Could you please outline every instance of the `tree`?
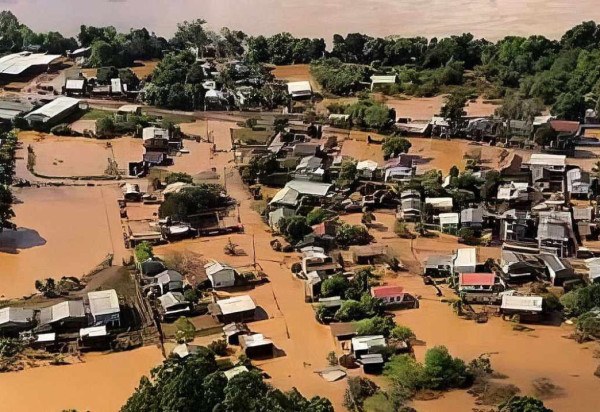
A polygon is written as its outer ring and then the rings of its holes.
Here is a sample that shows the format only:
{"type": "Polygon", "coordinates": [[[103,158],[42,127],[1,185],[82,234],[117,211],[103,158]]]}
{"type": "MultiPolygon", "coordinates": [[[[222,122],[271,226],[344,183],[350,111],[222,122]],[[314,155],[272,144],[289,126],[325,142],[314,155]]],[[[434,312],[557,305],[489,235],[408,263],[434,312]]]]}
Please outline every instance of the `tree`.
{"type": "Polygon", "coordinates": [[[545,108],[543,102],[539,99],[524,99],[517,93],[511,93],[504,97],[501,106],[496,109],[495,114],[500,117],[506,120],[523,120],[533,122],[535,117],[541,115],[545,108]]]}
{"type": "Polygon", "coordinates": [[[203,183],[198,185],[184,189],[177,193],[170,194],[163,203],[159,206],[159,216],[163,218],[169,216],[177,220],[185,220],[190,216],[216,208],[225,207],[231,204],[232,200],[225,194],[222,186],[215,184],[207,184],[203,183]]]}
{"type": "Polygon", "coordinates": [[[410,328],[405,326],[397,325],[392,329],[391,333],[391,337],[399,340],[406,341],[408,340],[416,337],[414,333],[410,328]]]}
{"type": "Polygon", "coordinates": [[[349,410],[362,410],[362,405],[365,399],[375,394],[379,388],[374,382],[364,377],[348,377],[348,386],[345,392],[343,406],[349,410]]]}
{"type": "Polygon", "coordinates": [[[307,224],[311,226],[321,223],[334,215],[331,212],[323,208],[319,207],[316,207],[308,213],[306,217],[307,224]]]}
{"type": "Polygon", "coordinates": [[[312,232],[312,228],[306,223],[306,219],[302,216],[294,216],[288,217],[281,218],[278,224],[281,234],[285,236],[287,240],[291,243],[296,243],[302,240],[304,237],[312,232]]]}
{"type": "Polygon", "coordinates": [[[341,275],[335,275],[328,278],[322,282],[321,287],[321,297],[331,297],[335,296],[344,297],[347,289],[349,288],[350,284],[348,280],[345,276],[341,275]]]}
{"type": "Polygon", "coordinates": [[[365,312],[364,307],[360,302],[353,300],[345,300],[341,306],[335,314],[335,319],[342,322],[345,322],[362,319],[366,316],[365,312]]]}
{"type": "Polygon", "coordinates": [[[560,297],[560,302],[564,307],[565,316],[578,316],[590,311],[591,310],[596,307],[600,307],[600,284],[591,284],[571,291],[560,297]]]}
{"type": "Polygon", "coordinates": [[[207,33],[203,27],[206,23],[206,21],[202,19],[198,19],[191,21],[186,21],[177,24],[177,30],[174,36],[173,41],[177,42],[185,47],[190,45],[198,49],[199,55],[203,55],[205,46],[209,44],[209,39],[207,33]]]}
{"type": "Polygon", "coordinates": [[[574,120],[578,121],[582,118],[586,108],[583,96],[580,94],[572,92],[567,92],[559,95],[555,103],[552,107],[551,113],[559,119],[574,120]]]}
{"type": "Polygon", "coordinates": [[[345,223],[337,227],[336,237],[336,241],[340,247],[347,247],[353,245],[364,245],[368,244],[372,240],[372,236],[370,235],[365,227],[361,225],[353,225],[345,223]]]}
{"type": "Polygon", "coordinates": [[[532,397],[526,396],[514,396],[508,400],[500,405],[499,408],[499,412],[552,412],[552,410],[545,407],[542,401],[532,397]]]}
{"type": "Polygon", "coordinates": [[[412,145],[407,139],[396,136],[385,138],[382,147],[383,152],[385,158],[396,157],[402,153],[408,153],[408,152],[412,145]]]}
{"type": "Polygon", "coordinates": [[[552,142],[556,140],[557,134],[555,130],[548,124],[544,124],[537,129],[535,133],[534,140],[539,146],[543,147],[548,146],[552,142]]]}
{"type": "Polygon", "coordinates": [[[423,372],[427,387],[434,389],[458,388],[463,387],[470,381],[471,377],[466,365],[461,359],[453,358],[449,353],[446,347],[442,346],[437,346],[428,350],[425,355],[423,372]]]}
{"type": "Polygon", "coordinates": [[[179,343],[183,343],[191,341],[194,339],[196,332],[196,328],[192,322],[187,318],[183,316],[176,320],[174,324],[176,328],[175,338],[179,343]]]}
{"type": "Polygon", "coordinates": [[[393,318],[387,317],[376,316],[371,318],[361,320],[356,323],[356,328],[357,334],[361,336],[374,335],[382,335],[389,338],[391,332],[395,325],[393,318]]]}
{"type": "Polygon", "coordinates": [[[445,98],[445,103],[441,110],[441,116],[445,118],[448,122],[451,128],[451,132],[455,132],[462,121],[463,117],[466,113],[464,109],[467,102],[469,98],[464,94],[455,92],[451,94],[445,98]]]}
{"type": "Polygon", "coordinates": [[[192,176],[186,173],[182,172],[174,172],[170,174],[165,178],[165,182],[167,185],[178,182],[184,183],[191,184],[193,183],[193,179],[192,176]]]}
{"type": "Polygon", "coordinates": [[[341,164],[340,169],[340,173],[338,179],[341,183],[348,184],[353,183],[356,179],[357,172],[356,163],[352,160],[344,160],[341,164]]]}

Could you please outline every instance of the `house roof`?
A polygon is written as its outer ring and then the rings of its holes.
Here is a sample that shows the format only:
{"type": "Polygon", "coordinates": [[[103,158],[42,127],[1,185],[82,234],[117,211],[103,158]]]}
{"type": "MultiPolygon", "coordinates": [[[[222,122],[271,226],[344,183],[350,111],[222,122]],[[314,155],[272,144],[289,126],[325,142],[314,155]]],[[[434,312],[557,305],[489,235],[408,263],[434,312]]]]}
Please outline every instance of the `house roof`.
{"type": "Polygon", "coordinates": [[[452,266],[453,256],[449,255],[432,255],[427,258],[426,262],[426,266],[452,266]]]}
{"type": "Polygon", "coordinates": [[[364,160],[357,163],[356,168],[358,170],[364,170],[375,171],[378,167],[378,163],[372,160],[364,160]]]}
{"type": "Polygon", "coordinates": [[[592,205],[587,207],[574,207],[573,210],[573,219],[576,220],[591,220],[592,218],[593,209],[592,205]]]}
{"type": "Polygon", "coordinates": [[[154,127],[145,127],[142,132],[142,136],[143,140],[146,140],[154,138],[160,138],[167,139],[169,138],[169,134],[168,130],[162,128],[154,127]]]}
{"type": "Polygon", "coordinates": [[[166,310],[170,309],[169,308],[182,303],[188,303],[182,293],[178,292],[169,292],[159,297],[157,297],[162,307],[166,310]]]}
{"type": "Polygon", "coordinates": [[[106,325],[102,325],[104,326],[97,326],[85,328],[80,329],[80,338],[88,337],[92,338],[94,337],[107,336],[108,334],[106,325]]]}
{"type": "Polygon", "coordinates": [[[543,308],[543,298],[539,296],[520,296],[504,294],[502,298],[501,308],[504,309],[517,310],[530,311],[541,312],[543,308]]]}
{"type": "Polygon", "coordinates": [[[537,153],[531,154],[528,164],[532,165],[547,166],[565,166],[566,160],[566,155],[557,155],[537,153]]]}
{"type": "Polygon", "coordinates": [[[356,322],[340,322],[338,323],[332,323],[329,325],[333,336],[336,337],[352,335],[356,335],[357,327],[356,322]]]}
{"type": "Polygon", "coordinates": [[[361,257],[379,256],[387,254],[387,245],[353,245],[355,246],[350,246],[349,250],[356,256],[361,257]]]}
{"type": "Polygon", "coordinates": [[[256,310],[256,305],[250,296],[246,295],[241,295],[230,298],[216,301],[216,305],[220,308],[221,314],[225,315],[253,310],[256,310]]]}
{"type": "Polygon", "coordinates": [[[565,269],[570,268],[570,264],[568,267],[568,262],[559,258],[559,257],[553,254],[547,253],[540,253],[539,258],[545,263],[547,267],[551,269],[555,272],[561,271],[565,269]]]}
{"type": "Polygon", "coordinates": [[[166,270],[157,275],[156,280],[157,278],[157,283],[161,284],[165,284],[171,282],[182,282],[183,280],[183,275],[182,275],[178,272],[174,270],[166,270]]]}
{"type": "Polygon", "coordinates": [[[26,324],[31,322],[34,316],[34,309],[29,309],[13,307],[8,307],[0,309],[0,325],[10,323],[19,323],[26,324]]]}
{"type": "Polygon", "coordinates": [[[12,120],[19,115],[23,113],[27,112],[31,110],[33,106],[29,102],[25,101],[0,100],[0,119],[8,120],[12,120]]]}
{"type": "Polygon", "coordinates": [[[459,214],[457,213],[440,213],[439,215],[440,225],[442,226],[447,225],[458,224],[459,222],[459,214]]]}
{"type": "Polygon", "coordinates": [[[446,208],[450,207],[450,209],[453,205],[453,201],[452,197],[428,197],[430,198],[425,198],[425,202],[426,204],[430,204],[434,207],[438,207],[439,208],[443,207],[446,208]]]}
{"type": "Polygon", "coordinates": [[[396,82],[397,75],[372,75],[371,78],[371,82],[374,84],[392,84],[396,82]]]}
{"type": "Polygon", "coordinates": [[[59,59],[61,55],[41,54],[37,54],[26,52],[21,52],[7,55],[0,58],[0,74],[11,75],[19,75],[31,67],[38,66],[48,65],[59,59]]]}
{"type": "Polygon", "coordinates": [[[381,335],[372,335],[368,336],[360,336],[352,338],[351,344],[354,351],[363,350],[368,350],[373,347],[384,347],[386,344],[385,336],[381,335]]]}
{"type": "Polygon", "coordinates": [[[90,310],[93,316],[120,313],[119,300],[116,292],[113,288],[109,290],[105,290],[99,291],[89,292],[88,295],[90,310]]]}
{"type": "Polygon", "coordinates": [[[477,261],[477,253],[475,248],[461,248],[457,250],[454,261],[454,266],[472,266],[476,265],[477,261]]]}
{"type": "Polygon", "coordinates": [[[265,338],[263,334],[254,334],[250,335],[241,335],[239,338],[240,345],[244,348],[257,347],[269,345],[273,345],[273,341],[269,339],[265,338]]]}
{"type": "Polygon", "coordinates": [[[232,267],[224,263],[216,262],[218,261],[214,261],[204,265],[204,267],[206,271],[207,276],[211,276],[221,271],[226,270],[234,270],[232,267]]]}
{"type": "Polygon", "coordinates": [[[461,273],[459,276],[459,286],[491,286],[495,284],[496,275],[492,273],[461,273]]]}
{"type": "Polygon", "coordinates": [[[67,79],[65,85],[66,89],[73,90],[81,90],[84,88],[85,84],[85,79],[67,79]]]}
{"type": "Polygon", "coordinates": [[[24,117],[28,118],[32,116],[39,116],[44,117],[50,119],[61,114],[66,111],[79,104],[79,100],[74,98],[62,96],[57,98],[45,105],[31,112],[24,117]]]}
{"type": "Polygon", "coordinates": [[[374,297],[379,298],[392,297],[404,294],[404,288],[401,286],[379,286],[371,288],[371,295],[374,297]]]}
{"type": "Polygon", "coordinates": [[[227,379],[228,380],[232,379],[235,376],[241,373],[248,372],[248,368],[245,366],[242,365],[238,366],[223,372],[223,373],[227,379]]]}
{"type": "Polygon", "coordinates": [[[244,334],[250,332],[249,328],[244,324],[242,323],[231,323],[224,326],[223,327],[223,332],[227,337],[242,333],[244,334]]]}
{"type": "Polygon", "coordinates": [[[275,194],[269,204],[273,204],[277,203],[285,205],[295,206],[300,196],[299,192],[289,187],[285,187],[280,190],[275,194]]]}
{"type": "Polygon", "coordinates": [[[331,184],[327,183],[312,182],[308,181],[298,180],[292,180],[286,184],[286,188],[292,189],[296,191],[301,195],[324,196],[328,193],[332,186],[331,184]]]}
{"type": "Polygon", "coordinates": [[[69,318],[85,318],[85,312],[84,305],[82,300],[75,300],[73,301],[68,301],[62,302],[47,308],[43,308],[40,312],[40,324],[46,324],[56,322],[69,318]]]}
{"type": "Polygon", "coordinates": [[[294,96],[309,95],[312,93],[312,88],[309,81],[299,81],[295,82],[290,82],[287,84],[288,92],[289,94],[294,96]]]}
{"type": "Polygon", "coordinates": [[[478,208],[479,209],[471,208],[466,208],[468,209],[463,209],[461,212],[461,222],[479,223],[483,222],[483,210],[478,208]]]}
{"type": "Polygon", "coordinates": [[[549,122],[551,126],[556,132],[563,133],[569,133],[573,134],[577,132],[579,128],[580,123],[576,121],[556,120],[550,120],[549,122]]]}

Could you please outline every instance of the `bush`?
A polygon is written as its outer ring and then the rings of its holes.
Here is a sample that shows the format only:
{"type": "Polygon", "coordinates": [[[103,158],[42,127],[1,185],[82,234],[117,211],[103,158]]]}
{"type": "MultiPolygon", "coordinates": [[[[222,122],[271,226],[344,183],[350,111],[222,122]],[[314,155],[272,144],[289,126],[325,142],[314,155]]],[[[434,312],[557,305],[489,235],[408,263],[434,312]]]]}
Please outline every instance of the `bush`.
{"type": "Polygon", "coordinates": [[[325,209],[317,207],[311,211],[307,214],[306,218],[307,224],[311,226],[321,223],[331,217],[333,214],[325,209]]]}
{"type": "Polygon", "coordinates": [[[574,290],[567,293],[560,298],[560,302],[564,307],[565,315],[570,316],[578,316],[591,310],[596,307],[600,307],[600,284],[594,284],[586,286],[574,290]]]}
{"type": "Polygon", "coordinates": [[[396,157],[402,153],[408,153],[408,152],[412,145],[407,139],[401,137],[393,136],[385,139],[382,146],[384,157],[388,158],[392,157],[396,157]]]}
{"type": "Polygon", "coordinates": [[[344,297],[347,289],[349,288],[350,284],[348,280],[345,276],[341,275],[335,275],[323,281],[321,285],[321,297],[331,297],[335,296],[344,297]]]}
{"type": "Polygon", "coordinates": [[[71,128],[68,124],[60,124],[56,126],[55,126],[50,129],[50,132],[55,135],[62,136],[72,136],[73,132],[71,128]]]}
{"type": "Polygon", "coordinates": [[[552,412],[552,410],[545,407],[542,401],[532,397],[526,396],[515,396],[500,405],[500,410],[503,412],[552,412]]]}
{"type": "Polygon", "coordinates": [[[21,352],[24,348],[22,343],[20,340],[11,338],[0,338],[0,359],[12,358],[21,352]]]}
{"type": "Polygon", "coordinates": [[[372,239],[372,237],[364,226],[360,225],[352,225],[346,223],[338,227],[336,235],[336,241],[340,247],[347,247],[353,245],[364,245],[369,244],[372,239]]]}
{"type": "Polygon", "coordinates": [[[161,218],[168,217],[178,220],[185,220],[190,216],[212,209],[230,205],[232,201],[224,192],[223,187],[217,184],[199,184],[176,193],[170,194],[163,203],[159,206],[159,215],[161,218]]]}
{"type": "Polygon", "coordinates": [[[185,290],[183,294],[186,301],[193,302],[191,303],[196,303],[199,301],[200,297],[201,296],[199,291],[198,290],[194,288],[190,288],[190,289],[185,290]]]}
{"type": "Polygon", "coordinates": [[[577,320],[576,326],[578,331],[582,334],[584,338],[594,337],[595,338],[600,338],[600,318],[597,313],[591,312],[587,312],[589,313],[582,314],[577,320]]]}
{"type": "Polygon", "coordinates": [[[148,242],[144,241],[135,246],[134,251],[135,254],[137,259],[140,263],[148,260],[153,258],[154,257],[152,245],[148,242]]]}
{"type": "Polygon", "coordinates": [[[361,410],[364,400],[369,397],[374,395],[379,389],[377,385],[372,381],[363,377],[348,377],[348,386],[345,393],[343,405],[349,410],[361,410]]]}
{"type": "Polygon", "coordinates": [[[302,216],[294,216],[288,217],[281,218],[278,224],[281,234],[291,243],[296,243],[302,240],[304,237],[312,232],[312,228],[306,223],[306,218],[302,216]]]}
{"type": "Polygon", "coordinates": [[[195,337],[196,332],[196,328],[192,322],[187,318],[183,316],[176,320],[174,324],[176,328],[175,338],[178,343],[184,343],[192,341],[195,337]]]}
{"type": "Polygon", "coordinates": [[[392,329],[391,333],[391,337],[402,341],[406,341],[408,340],[416,337],[414,333],[410,328],[405,326],[397,325],[392,329]]]}
{"type": "Polygon", "coordinates": [[[427,387],[431,389],[438,389],[461,388],[468,384],[471,378],[470,374],[464,362],[460,359],[452,357],[445,346],[436,346],[426,352],[424,363],[424,374],[427,387]]]}
{"type": "Polygon", "coordinates": [[[165,183],[168,185],[174,183],[179,182],[191,184],[193,183],[193,179],[192,176],[186,173],[180,172],[176,172],[169,174],[165,179],[165,183]]]}
{"type": "Polygon", "coordinates": [[[211,342],[208,346],[209,351],[210,350],[217,355],[221,356],[225,356],[228,355],[227,346],[227,342],[222,339],[211,342]]]}

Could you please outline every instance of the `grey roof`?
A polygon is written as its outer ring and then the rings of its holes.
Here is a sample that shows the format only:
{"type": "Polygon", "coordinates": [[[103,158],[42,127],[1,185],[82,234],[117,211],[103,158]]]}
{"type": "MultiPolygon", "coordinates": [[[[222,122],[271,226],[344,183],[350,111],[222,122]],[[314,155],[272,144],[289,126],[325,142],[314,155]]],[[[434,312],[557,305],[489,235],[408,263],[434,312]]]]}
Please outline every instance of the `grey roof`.
{"type": "Polygon", "coordinates": [[[593,209],[592,205],[587,207],[574,207],[573,210],[573,219],[576,220],[592,220],[592,215],[593,209]]]}
{"type": "Polygon", "coordinates": [[[329,191],[331,189],[332,185],[328,183],[322,183],[314,182],[299,180],[292,180],[286,184],[286,187],[292,189],[296,191],[302,195],[325,196],[329,191]]]}
{"type": "Polygon", "coordinates": [[[403,211],[415,210],[420,211],[421,209],[421,202],[419,199],[413,198],[406,198],[408,199],[403,199],[401,202],[401,206],[403,211]]]}
{"type": "Polygon", "coordinates": [[[571,265],[567,266],[567,262],[561,259],[555,255],[547,253],[542,253],[538,256],[549,268],[556,272],[563,270],[571,265]]]}
{"type": "Polygon", "coordinates": [[[182,293],[178,292],[169,292],[157,298],[163,308],[163,309],[167,310],[172,307],[182,303],[188,303],[182,293]]]}
{"type": "Polygon", "coordinates": [[[0,325],[11,323],[27,324],[31,322],[34,316],[34,310],[30,309],[11,307],[8,307],[0,309],[0,325]]]}
{"type": "Polygon", "coordinates": [[[149,260],[144,262],[143,261],[140,265],[141,269],[143,275],[150,276],[155,276],[160,273],[164,271],[166,268],[164,264],[162,262],[154,260],[149,260]]]}
{"type": "Polygon", "coordinates": [[[211,276],[223,270],[234,270],[232,267],[224,263],[217,262],[215,261],[216,262],[211,262],[205,265],[204,266],[207,276],[211,276]]]}
{"type": "Polygon", "coordinates": [[[426,262],[426,266],[451,266],[453,261],[453,256],[451,255],[432,255],[427,258],[426,262]]]}
{"type": "Polygon", "coordinates": [[[25,116],[26,119],[32,116],[40,116],[45,118],[50,119],[59,115],[75,106],[79,104],[79,100],[74,98],[62,96],[57,98],[51,102],[37,109],[25,116]]]}
{"type": "Polygon", "coordinates": [[[178,272],[174,270],[165,270],[157,276],[157,283],[162,284],[164,284],[172,282],[182,282],[183,280],[183,276],[178,272]]]}
{"type": "Polygon", "coordinates": [[[40,324],[45,324],[57,322],[69,318],[85,318],[85,312],[84,305],[82,300],[75,300],[73,301],[67,301],[45,308],[40,311],[40,324]]]}
{"type": "Polygon", "coordinates": [[[32,109],[32,105],[28,102],[14,101],[0,100],[0,119],[8,120],[12,120],[20,114],[30,111],[32,109]]]}
{"type": "Polygon", "coordinates": [[[0,58],[0,74],[19,75],[31,67],[36,66],[46,66],[50,64],[61,57],[60,55],[39,54],[35,54],[27,52],[22,52],[18,53],[10,54],[0,58]]]}
{"type": "Polygon", "coordinates": [[[571,213],[564,211],[552,211],[548,212],[539,212],[538,238],[541,240],[546,239],[560,240],[570,238],[574,238],[574,234],[572,226],[571,213]]]}

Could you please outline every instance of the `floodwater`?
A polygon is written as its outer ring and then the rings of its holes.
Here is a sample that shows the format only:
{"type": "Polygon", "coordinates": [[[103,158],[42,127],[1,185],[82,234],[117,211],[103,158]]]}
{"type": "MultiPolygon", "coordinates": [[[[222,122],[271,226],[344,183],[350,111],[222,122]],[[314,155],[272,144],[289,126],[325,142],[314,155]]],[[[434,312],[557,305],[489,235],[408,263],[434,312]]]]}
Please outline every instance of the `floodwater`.
{"type": "Polygon", "coordinates": [[[409,36],[421,35],[429,37],[470,32],[477,36],[494,40],[509,35],[541,34],[557,39],[568,29],[585,20],[600,19],[600,11],[595,0],[582,0],[578,1],[558,0],[369,0],[358,2],[350,0],[310,0],[282,2],[278,0],[159,0],[150,2],[142,0],[86,0],[86,7],[82,9],[80,0],[47,0],[27,1],[7,0],[2,2],[3,8],[13,11],[22,21],[36,30],[59,30],[70,35],[77,34],[80,24],[95,25],[113,25],[122,30],[143,26],[163,36],[172,36],[178,22],[200,18],[207,20],[211,28],[218,29],[225,26],[252,34],[270,34],[287,31],[299,36],[324,37],[330,44],[333,33],[361,32],[378,36],[396,35],[409,36]],[[65,10],[70,10],[67,18],[65,10]]]}

